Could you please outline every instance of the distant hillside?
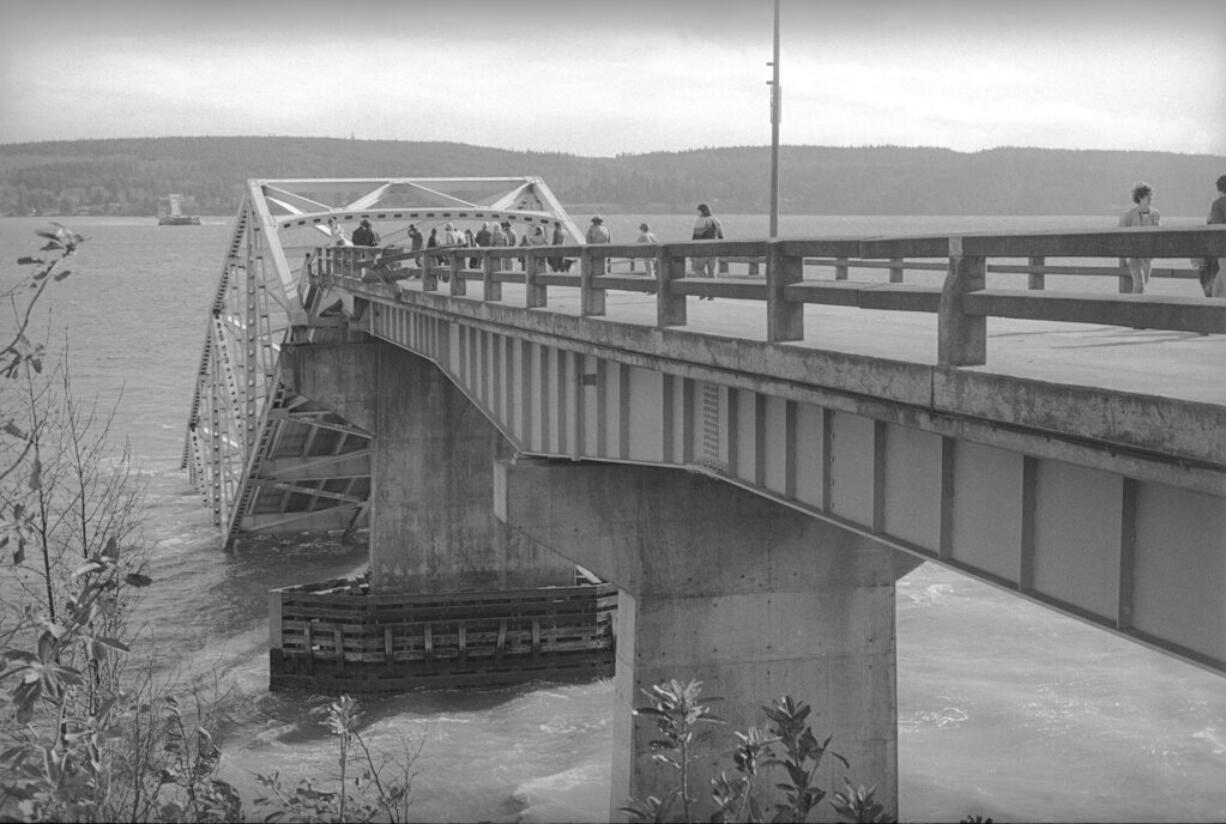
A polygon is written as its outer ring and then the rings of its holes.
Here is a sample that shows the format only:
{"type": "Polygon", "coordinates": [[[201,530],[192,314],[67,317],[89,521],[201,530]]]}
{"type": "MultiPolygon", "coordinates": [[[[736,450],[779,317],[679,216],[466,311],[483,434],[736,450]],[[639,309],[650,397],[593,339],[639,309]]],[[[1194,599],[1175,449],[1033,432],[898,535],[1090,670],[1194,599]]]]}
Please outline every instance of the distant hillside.
{"type": "MultiPolygon", "coordinates": [[[[599,205],[600,210],[638,213],[689,212],[702,200],[721,213],[763,213],[769,210],[769,147],[733,147],[595,158],[556,153],[510,151],[455,143],[272,137],[201,137],[120,139],[0,145],[0,214],[70,214],[75,213],[156,214],[158,198],[172,192],[183,193],[185,211],[214,215],[235,213],[247,178],[540,175],[567,205],[599,205]]],[[[1004,148],[972,153],[933,148],[783,146],[780,151],[781,212],[795,214],[1009,214],[1024,215],[1113,214],[1129,207],[1128,192],[1134,180],[1145,179],[1156,189],[1155,206],[1169,215],[1201,215],[1215,195],[1213,181],[1226,171],[1226,157],[1167,153],[1004,148]]]]}

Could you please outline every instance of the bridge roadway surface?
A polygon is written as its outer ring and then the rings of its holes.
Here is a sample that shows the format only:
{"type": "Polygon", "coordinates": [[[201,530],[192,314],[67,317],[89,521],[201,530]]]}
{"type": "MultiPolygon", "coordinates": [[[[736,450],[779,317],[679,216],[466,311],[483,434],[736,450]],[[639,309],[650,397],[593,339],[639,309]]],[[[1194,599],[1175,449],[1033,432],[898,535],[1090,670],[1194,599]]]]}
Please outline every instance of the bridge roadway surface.
{"type": "MultiPolygon", "coordinates": [[[[958,369],[1046,382],[1082,386],[1226,406],[1226,336],[1173,331],[1135,329],[1105,325],[989,318],[986,365],[958,369]]],[[[829,305],[807,305],[805,311],[805,340],[781,344],[929,365],[937,363],[937,314],[931,313],[882,311],[829,305]]],[[[720,298],[710,301],[688,298],[686,332],[758,341],[766,341],[766,306],[760,301],[720,298]]],[[[653,327],[657,321],[655,295],[608,291],[605,316],[588,319],[653,327]]],[[[551,287],[547,309],[535,310],[579,316],[579,290],[551,287]]],[[[524,288],[521,284],[504,283],[502,305],[524,307],[524,288]]],[[[480,302],[480,282],[468,282],[468,295],[455,298],[480,302]]],[[[403,291],[421,291],[421,281],[415,278],[396,282],[403,291]]],[[[439,295],[447,295],[447,284],[440,284],[439,295]]]]}

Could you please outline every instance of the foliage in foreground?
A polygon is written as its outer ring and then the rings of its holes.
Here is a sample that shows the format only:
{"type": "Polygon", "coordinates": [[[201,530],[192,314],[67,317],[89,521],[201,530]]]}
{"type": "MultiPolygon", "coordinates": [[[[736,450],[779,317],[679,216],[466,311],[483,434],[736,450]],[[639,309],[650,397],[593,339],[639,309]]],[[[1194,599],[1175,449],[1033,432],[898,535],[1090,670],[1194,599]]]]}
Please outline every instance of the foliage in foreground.
{"type": "MultiPolygon", "coordinates": [[[[812,708],[787,694],[762,707],[767,719],[766,727],[735,731],[736,744],[732,754],[734,773],[730,776],[726,769],[710,780],[711,822],[770,822],[804,822],[829,793],[815,782],[822,760],[829,755],[850,769],[848,760],[830,748],[831,737],[818,741],[808,721],[812,708]],[[782,771],[784,776],[769,784],[772,772],[782,771]]],[[[712,712],[710,704],[723,699],[701,696],[702,681],[662,681],[644,692],[652,703],[635,709],[636,715],[652,719],[662,737],[649,742],[654,761],[676,776],[676,786],[660,797],[632,798],[623,809],[632,821],[647,822],[682,821],[695,823],[697,798],[691,794],[690,765],[694,758],[691,749],[699,725],[726,723],[712,712]]],[[[832,792],[829,804],[842,820],[862,824],[886,824],[895,821],[875,797],[876,788],[855,784],[845,777],[843,790],[832,792]]],[[[992,824],[992,819],[975,816],[964,819],[964,824],[992,824]]]]}
{"type": "MultiPolygon", "coordinates": [[[[0,293],[11,309],[14,330],[0,335],[0,546],[6,560],[0,590],[0,820],[214,822],[245,819],[236,787],[219,777],[222,753],[217,741],[220,699],[158,679],[151,662],[139,662],[139,640],[130,625],[131,608],[141,589],[155,584],[143,571],[145,545],[140,536],[141,489],[125,449],[116,460],[109,451],[111,415],[80,404],[73,395],[66,354],[46,370],[46,345],[30,338],[31,319],[48,286],[72,274],[62,265],[86,239],[59,224],[36,233],[44,240],[40,255],[17,260],[28,272],[0,293]]],[[[309,780],[287,790],[278,775],[257,777],[273,794],[255,802],[267,821],[406,821],[417,750],[407,747],[403,758],[374,758],[360,735],[358,704],[344,696],[329,706],[325,723],[339,743],[340,780],[335,790],[323,790],[309,780]]]]}
{"type": "MultiPolygon", "coordinates": [[[[763,707],[768,723],[765,729],[755,727],[735,732],[737,743],[733,752],[734,774],[730,776],[726,770],[710,780],[710,796],[714,807],[709,820],[717,822],[804,822],[828,793],[816,784],[817,771],[827,754],[850,767],[846,759],[829,748],[831,737],[819,742],[808,721],[811,707],[786,695],[763,707]],[[785,776],[765,786],[769,773],[781,770],[785,776]]],[[[654,761],[677,776],[676,786],[661,797],[633,799],[622,810],[637,822],[696,821],[697,798],[691,793],[690,766],[693,760],[692,746],[698,725],[726,723],[711,712],[710,703],[722,700],[714,697],[702,698],[700,681],[679,682],[671,679],[644,691],[652,704],[637,708],[634,714],[653,719],[662,737],[650,743],[654,761]],[[676,819],[676,806],[680,805],[680,819],[676,819]]],[[[883,806],[874,799],[875,789],[847,784],[845,792],[835,792],[831,805],[844,820],[859,822],[889,822],[883,806]]]]}
{"type": "Polygon", "coordinates": [[[129,621],[134,593],[153,582],[142,571],[145,553],[138,520],[143,491],[125,450],[115,459],[108,444],[113,415],[100,414],[97,405],[82,405],[73,394],[66,351],[46,369],[46,345],[30,338],[31,320],[49,285],[72,274],[62,265],[86,239],[61,225],[36,232],[45,241],[38,257],[21,257],[16,263],[29,269],[1,295],[10,304],[14,332],[0,343],[0,546],[11,561],[0,584],[4,596],[0,613],[0,686],[9,691],[0,712],[0,817],[12,820],[230,820],[239,811],[234,790],[214,777],[221,755],[207,729],[211,721],[205,704],[197,700],[189,713],[150,670],[129,665],[129,621]]]}

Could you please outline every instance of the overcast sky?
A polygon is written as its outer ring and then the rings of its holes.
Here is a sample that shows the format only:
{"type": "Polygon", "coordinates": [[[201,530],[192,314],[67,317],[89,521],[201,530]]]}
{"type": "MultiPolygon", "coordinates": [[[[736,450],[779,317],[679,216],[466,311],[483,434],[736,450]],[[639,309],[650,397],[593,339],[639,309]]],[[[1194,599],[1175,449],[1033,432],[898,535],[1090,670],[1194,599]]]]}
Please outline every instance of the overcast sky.
{"type": "MultiPolygon", "coordinates": [[[[455,141],[484,146],[596,155],[770,143],[769,94],[773,0],[532,0],[394,0],[143,0],[43,0],[39,3],[0,0],[0,143],[70,139],[183,135],[283,135],[455,141]]],[[[1149,150],[1226,155],[1226,1],[1044,0],[781,0],[782,144],[940,146],[969,152],[997,146],[1149,150]]]]}

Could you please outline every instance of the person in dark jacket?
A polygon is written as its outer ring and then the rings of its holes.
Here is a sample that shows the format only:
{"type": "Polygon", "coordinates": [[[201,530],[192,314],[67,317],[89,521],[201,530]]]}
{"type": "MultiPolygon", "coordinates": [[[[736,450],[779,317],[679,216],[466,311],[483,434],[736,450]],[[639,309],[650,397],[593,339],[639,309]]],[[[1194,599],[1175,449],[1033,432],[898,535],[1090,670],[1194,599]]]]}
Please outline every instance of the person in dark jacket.
{"type": "MultiPolygon", "coordinates": [[[[1200,262],[1199,275],[1202,288],[1206,297],[1226,297],[1226,274],[1223,270],[1226,266],[1226,257],[1207,257],[1200,262]]],[[[1226,175],[1222,175],[1215,181],[1219,197],[1212,202],[1206,224],[1226,224],[1226,175]]]]}
{"type": "Polygon", "coordinates": [[[354,230],[351,240],[355,246],[367,246],[371,247],[380,245],[380,238],[368,219],[362,219],[358,228],[354,230]]]}
{"type": "Polygon", "coordinates": [[[410,249],[414,254],[414,265],[421,269],[423,263],[419,253],[424,246],[424,238],[422,234],[415,224],[410,224],[407,231],[408,236],[410,240],[410,249]]]}
{"type": "MultiPolygon", "coordinates": [[[[551,240],[551,245],[557,246],[564,245],[566,241],[566,234],[561,222],[559,220],[554,226],[553,234],[551,240]]],[[[548,264],[551,270],[557,272],[564,271],[564,263],[562,257],[549,257],[548,264]]]]}
{"type": "MultiPolygon", "coordinates": [[[[704,203],[697,205],[698,215],[692,233],[692,240],[714,240],[723,238],[722,226],[719,220],[713,216],[708,205],[704,203]]],[[[697,277],[714,278],[718,267],[718,259],[713,256],[697,256],[692,258],[693,275],[697,277]]],[[[698,300],[715,300],[709,296],[700,296],[698,300]]]]}
{"type": "MultiPolygon", "coordinates": [[[[431,229],[426,245],[426,249],[434,249],[439,245],[438,232],[437,227],[431,229]]],[[[441,266],[444,264],[444,260],[441,256],[433,255],[432,258],[434,265],[441,266]]]]}

